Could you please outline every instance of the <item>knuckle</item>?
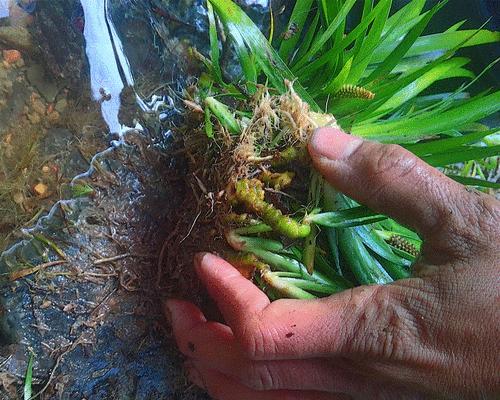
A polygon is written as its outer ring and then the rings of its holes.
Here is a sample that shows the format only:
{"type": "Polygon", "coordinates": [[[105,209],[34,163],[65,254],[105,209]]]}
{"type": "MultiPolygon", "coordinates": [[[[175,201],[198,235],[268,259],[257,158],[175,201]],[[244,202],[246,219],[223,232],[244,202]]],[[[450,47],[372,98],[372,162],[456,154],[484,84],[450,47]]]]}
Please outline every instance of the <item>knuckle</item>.
{"type": "Polygon", "coordinates": [[[370,197],[375,201],[384,195],[389,188],[394,186],[399,179],[403,179],[414,172],[418,164],[416,157],[399,146],[395,145],[383,145],[365,142],[362,146],[367,146],[364,150],[357,155],[361,157],[360,164],[367,177],[370,187],[368,190],[371,192],[370,197]]]}
{"type": "Polygon", "coordinates": [[[441,224],[441,233],[442,237],[452,251],[454,258],[467,261],[474,257],[478,252],[483,256],[491,255],[494,259],[499,256],[500,250],[491,245],[492,241],[496,241],[500,235],[500,202],[491,196],[483,194],[471,189],[465,188],[463,190],[468,192],[468,195],[460,195],[455,202],[455,208],[451,214],[447,224],[441,224]]]}
{"type": "Polygon", "coordinates": [[[248,323],[241,334],[240,342],[243,353],[248,360],[261,360],[267,355],[274,353],[272,341],[272,337],[262,325],[259,321],[253,321],[248,323]]]}
{"type": "Polygon", "coordinates": [[[262,363],[254,363],[244,372],[244,376],[239,377],[245,385],[250,388],[257,391],[265,391],[279,388],[278,387],[277,377],[274,374],[269,365],[262,363]]]}
{"type": "Polygon", "coordinates": [[[371,286],[353,294],[347,312],[351,319],[348,324],[350,328],[346,342],[347,346],[346,352],[393,360],[402,358],[411,344],[411,317],[399,298],[398,289],[392,286],[371,286]]]}
{"type": "Polygon", "coordinates": [[[368,156],[364,158],[366,165],[365,165],[367,172],[370,176],[383,178],[390,174],[391,178],[402,178],[411,172],[415,166],[416,160],[414,156],[407,152],[401,147],[397,145],[377,145],[371,144],[372,149],[369,149],[368,156]]]}
{"type": "MultiPolygon", "coordinates": [[[[476,233],[479,238],[486,238],[489,243],[492,238],[497,240],[500,235],[500,202],[491,196],[482,194],[478,194],[475,201],[473,202],[475,210],[472,223],[477,223],[471,226],[476,226],[476,233]]],[[[467,213],[467,209],[463,211],[467,213]]]]}

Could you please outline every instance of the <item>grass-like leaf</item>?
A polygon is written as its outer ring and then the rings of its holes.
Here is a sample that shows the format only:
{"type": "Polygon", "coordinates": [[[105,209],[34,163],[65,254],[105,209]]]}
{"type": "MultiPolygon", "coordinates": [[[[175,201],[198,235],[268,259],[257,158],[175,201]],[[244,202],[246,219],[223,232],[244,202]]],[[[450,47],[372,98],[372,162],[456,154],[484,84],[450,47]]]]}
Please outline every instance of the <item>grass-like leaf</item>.
{"type": "Polygon", "coordinates": [[[336,16],[329,25],[325,32],[313,43],[311,49],[307,53],[302,59],[298,61],[296,67],[299,68],[308,62],[308,60],[316,54],[334,34],[339,26],[340,26],[347,16],[349,12],[355,4],[356,0],[346,0],[342,7],[336,16]]]}
{"type": "MultiPolygon", "coordinates": [[[[295,33],[292,37],[287,39],[283,38],[280,45],[279,52],[280,57],[284,60],[289,60],[300,39],[312,6],[314,0],[303,0],[296,2],[288,24],[286,28],[287,30],[295,28],[295,33]]],[[[309,26],[307,28],[307,32],[313,34],[315,29],[309,26]]]]}
{"type": "Polygon", "coordinates": [[[415,27],[411,29],[405,37],[391,53],[370,75],[366,80],[368,83],[383,75],[390,73],[407,53],[410,48],[414,45],[432,18],[447,2],[442,2],[435,5],[415,27]]]}
{"type": "MultiPolygon", "coordinates": [[[[336,57],[353,43],[356,42],[360,43],[359,47],[362,43],[367,29],[373,21],[376,18],[387,9],[388,5],[392,0],[381,0],[360,23],[359,25],[350,32],[347,35],[341,42],[333,46],[322,55],[318,57],[318,58],[299,69],[294,65],[294,71],[301,80],[305,77],[310,77],[331,59],[336,57]]],[[[354,55],[359,51],[353,50],[354,55]]]]}
{"type": "Polygon", "coordinates": [[[474,76],[470,71],[460,68],[469,62],[469,60],[465,58],[461,58],[457,57],[443,62],[421,76],[400,90],[373,112],[380,115],[381,112],[388,113],[392,111],[417,96],[437,81],[453,77],[466,77],[473,78],[474,76]]]}
{"type": "MultiPolygon", "coordinates": [[[[273,47],[269,43],[267,39],[249,17],[234,3],[230,0],[210,0],[216,11],[235,43],[235,47],[241,51],[241,54],[250,53],[255,60],[265,73],[274,87],[283,92],[286,92],[285,80],[295,81],[295,77],[273,47]]],[[[319,107],[314,100],[302,86],[297,83],[294,87],[298,94],[315,110],[319,110],[319,107]]],[[[244,56],[245,62],[256,64],[250,57],[244,56]]],[[[252,82],[257,82],[256,76],[250,79],[246,78],[252,82]]],[[[246,67],[250,70],[250,65],[246,67]]]]}
{"type": "Polygon", "coordinates": [[[382,215],[378,214],[363,206],[335,211],[317,214],[313,214],[307,217],[306,221],[323,226],[333,228],[342,228],[353,227],[377,222],[386,218],[382,215]]]}
{"type": "Polygon", "coordinates": [[[473,99],[446,112],[430,114],[408,119],[404,118],[394,121],[383,122],[375,124],[355,125],[352,129],[352,133],[358,136],[383,142],[400,143],[415,142],[424,138],[456,129],[491,115],[500,110],[500,92],[496,92],[483,97],[473,99]]]}
{"type": "Polygon", "coordinates": [[[446,153],[453,150],[453,151],[458,150],[465,145],[475,143],[480,141],[485,137],[499,133],[499,129],[493,129],[491,130],[487,130],[475,132],[461,136],[424,142],[405,146],[407,149],[419,157],[442,153],[446,153]]]}
{"type": "MultiPolygon", "coordinates": [[[[406,55],[407,58],[437,51],[444,52],[458,47],[462,48],[497,42],[500,40],[500,33],[483,30],[479,31],[473,30],[462,30],[464,31],[449,32],[434,34],[421,37],[417,39],[406,55]]],[[[387,43],[379,47],[373,59],[373,62],[381,62],[396,48],[396,43],[387,43]]]]}
{"type": "Polygon", "coordinates": [[[213,8],[210,2],[207,2],[207,6],[209,25],[210,52],[210,54],[214,76],[215,76],[219,83],[223,84],[222,72],[220,66],[220,57],[219,42],[218,38],[217,29],[213,8]]]}
{"type": "Polygon", "coordinates": [[[480,187],[489,188],[497,190],[500,190],[500,183],[495,182],[491,182],[486,180],[476,178],[459,176],[460,175],[452,175],[448,174],[447,176],[456,181],[464,185],[469,186],[473,186],[480,187]]]}
{"type": "Polygon", "coordinates": [[[23,391],[23,399],[26,400],[31,400],[32,396],[32,388],[33,370],[34,354],[32,353],[31,352],[27,367],[25,375],[23,391]]]}
{"type": "Polygon", "coordinates": [[[445,153],[440,153],[428,156],[423,157],[423,160],[427,162],[427,163],[436,167],[443,167],[448,165],[471,160],[476,160],[485,158],[493,156],[500,156],[500,145],[495,146],[485,147],[468,147],[457,151],[445,153]]]}

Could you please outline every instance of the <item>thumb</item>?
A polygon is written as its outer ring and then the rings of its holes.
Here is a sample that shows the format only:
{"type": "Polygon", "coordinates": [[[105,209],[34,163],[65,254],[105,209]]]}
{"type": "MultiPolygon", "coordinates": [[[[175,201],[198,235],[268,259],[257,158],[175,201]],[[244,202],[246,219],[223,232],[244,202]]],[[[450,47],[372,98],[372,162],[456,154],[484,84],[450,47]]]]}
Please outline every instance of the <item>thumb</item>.
{"type": "Polygon", "coordinates": [[[426,239],[436,244],[435,239],[442,237],[443,232],[451,232],[452,226],[456,226],[461,214],[460,210],[469,195],[463,186],[453,181],[400,146],[381,144],[364,140],[344,133],[337,129],[323,128],[316,131],[309,144],[309,149],[314,165],[330,184],[340,191],[377,212],[387,215],[416,230],[426,239]]]}

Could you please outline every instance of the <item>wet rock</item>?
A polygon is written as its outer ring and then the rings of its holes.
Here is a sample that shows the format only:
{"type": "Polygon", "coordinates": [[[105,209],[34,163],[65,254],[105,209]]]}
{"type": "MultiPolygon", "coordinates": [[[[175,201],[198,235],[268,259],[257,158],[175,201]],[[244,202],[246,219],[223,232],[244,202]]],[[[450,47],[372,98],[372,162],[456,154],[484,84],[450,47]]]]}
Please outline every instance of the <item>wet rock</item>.
{"type": "Polygon", "coordinates": [[[46,107],[44,103],[39,99],[37,99],[33,101],[31,107],[33,111],[40,115],[44,115],[46,111],[46,107]]]}
{"type": "Polygon", "coordinates": [[[66,85],[76,88],[80,88],[82,84],[82,71],[86,71],[86,60],[84,52],[84,42],[82,32],[74,28],[73,20],[76,8],[81,7],[79,0],[38,0],[34,21],[30,28],[37,45],[41,49],[40,57],[46,67],[49,74],[59,79],[64,80],[66,85]]]}
{"type": "Polygon", "coordinates": [[[16,49],[21,51],[25,51],[31,54],[35,53],[35,48],[33,45],[31,36],[27,29],[21,26],[0,26],[0,44],[3,44],[6,48],[16,49]]]}
{"type": "Polygon", "coordinates": [[[57,96],[60,91],[60,87],[51,79],[47,76],[46,72],[43,67],[37,64],[35,64],[27,69],[26,74],[28,80],[30,84],[34,86],[45,99],[48,102],[54,102],[57,96]]]}
{"type": "Polygon", "coordinates": [[[12,93],[13,89],[13,84],[11,79],[6,69],[1,65],[0,66],[0,101],[5,99],[9,97],[12,93]]]}

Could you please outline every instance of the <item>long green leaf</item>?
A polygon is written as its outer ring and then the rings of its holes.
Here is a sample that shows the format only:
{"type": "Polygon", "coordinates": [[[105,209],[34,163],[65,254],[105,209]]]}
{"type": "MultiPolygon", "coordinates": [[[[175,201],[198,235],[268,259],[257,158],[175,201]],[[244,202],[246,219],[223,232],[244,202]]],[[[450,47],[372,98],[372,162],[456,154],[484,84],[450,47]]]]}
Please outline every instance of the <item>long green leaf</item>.
{"type": "Polygon", "coordinates": [[[471,160],[477,160],[482,159],[493,156],[500,156],[500,145],[495,146],[487,147],[469,147],[462,150],[448,153],[441,153],[421,158],[429,164],[437,167],[441,167],[456,163],[463,162],[471,160]]]}
{"type": "Polygon", "coordinates": [[[253,59],[252,55],[247,47],[245,40],[242,34],[236,29],[231,29],[231,24],[226,25],[228,30],[233,41],[234,47],[242,68],[246,82],[255,83],[257,82],[257,71],[254,59],[253,59]]]}
{"type": "Polygon", "coordinates": [[[377,109],[374,113],[390,112],[418,95],[434,83],[440,80],[452,77],[462,77],[466,75],[466,77],[474,77],[468,70],[465,74],[461,69],[461,67],[469,62],[469,60],[465,58],[454,58],[438,65],[399,91],[377,109]]]}
{"type": "MultiPolygon", "coordinates": [[[[294,60],[300,59],[308,52],[316,34],[319,21],[320,21],[320,15],[321,14],[317,13],[314,18],[307,31],[297,51],[295,56],[293,57],[291,65],[292,65],[292,72],[293,70],[294,60]]],[[[302,76],[300,76],[300,77],[302,81],[302,76]]]]}
{"type": "MultiPolygon", "coordinates": [[[[455,52],[464,44],[462,42],[446,52],[427,53],[424,55],[418,56],[416,66],[422,65],[418,61],[419,57],[423,57],[423,65],[415,71],[406,74],[399,79],[393,79],[384,84],[376,89],[377,98],[375,102],[364,110],[354,112],[354,117],[357,124],[362,124],[376,116],[374,112],[383,102],[383,100],[388,98],[412,83],[429,71],[438,66],[454,55],[455,52]]],[[[443,102],[440,113],[450,106],[450,102],[454,101],[463,91],[473,83],[496,63],[495,60],[480,74],[467,85],[459,89],[454,96],[443,102]]],[[[473,36],[482,32],[480,29],[471,33],[465,40],[470,40],[473,36]]],[[[340,119],[341,126],[346,126],[344,121],[340,119]]],[[[413,61],[414,57],[408,59],[408,61],[413,61]]],[[[408,62],[403,60],[402,63],[408,62]]]]}
{"type": "Polygon", "coordinates": [[[473,186],[489,188],[500,190],[500,183],[487,181],[488,180],[477,179],[479,178],[465,177],[456,175],[452,175],[448,174],[447,176],[456,181],[464,185],[469,186],[473,186]]]}
{"type": "MultiPolygon", "coordinates": [[[[374,4],[374,0],[364,0],[363,9],[361,17],[360,24],[355,28],[357,29],[362,25],[362,30],[356,38],[354,46],[352,50],[353,57],[356,55],[358,55],[363,46],[366,34],[367,34],[369,25],[366,24],[365,21],[370,21],[378,16],[378,12],[375,17],[371,16],[376,14],[373,6],[374,4]]],[[[378,7],[380,4],[384,2],[379,2],[378,7]]]]}
{"type": "Polygon", "coordinates": [[[409,50],[415,43],[433,17],[446,3],[446,0],[435,5],[415,27],[411,30],[391,53],[380,65],[377,69],[370,74],[370,75],[365,81],[370,82],[383,75],[389,74],[396,66],[403,57],[407,54],[409,50]]]}
{"type": "Polygon", "coordinates": [[[309,222],[324,226],[331,228],[345,228],[368,224],[380,221],[386,218],[385,216],[378,214],[363,206],[362,206],[336,211],[310,215],[305,219],[309,222]]]}
{"type": "Polygon", "coordinates": [[[416,19],[421,13],[425,5],[427,0],[413,0],[389,17],[386,24],[384,28],[383,35],[386,36],[388,32],[392,30],[396,26],[401,26],[408,22],[416,19]]]}
{"type": "Polygon", "coordinates": [[[357,84],[359,80],[363,75],[367,67],[371,63],[376,49],[380,41],[381,36],[389,14],[392,2],[383,3],[381,10],[374,21],[369,32],[363,41],[363,43],[357,54],[354,54],[353,68],[352,68],[348,79],[348,83],[357,84]]]}
{"type": "Polygon", "coordinates": [[[405,267],[409,267],[410,265],[407,260],[402,259],[394,254],[390,246],[375,232],[366,226],[361,226],[354,229],[363,240],[366,246],[374,252],[385,259],[390,261],[398,265],[405,267]]]}
{"type": "Polygon", "coordinates": [[[33,370],[34,354],[32,353],[31,352],[27,367],[25,375],[24,385],[23,392],[23,396],[24,400],[31,400],[32,396],[32,386],[33,370]]]}
{"type": "Polygon", "coordinates": [[[329,284],[325,284],[309,281],[301,279],[291,278],[281,278],[282,281],[292,284],[294,286],[304,290],[322,294],[329,295],[345,290],[347,287],[336,285],[329,284]]]}
{"type": "Polygon", "coordinates": [[[454,129],[459,129],[470,123],[478,121],[500,110],[500,91],[483,97],[473,99],[448,111],[421,116],[414,118],[391,121],[374,124],[355,125],[351,128],[354,135],[383,142],[404,143],[415,141],[454,129]]]}
{"type": "Polygon", "coordinates": [[[346,0],[344,4],[337,15],[332,21],[325,32],[312,44],[311,49],[307,53],[302,59],[298,61],[296,67],[299,68],[304,65],[313,57],[317,54],[329,39],[333,36],[337,29],[342,23],[346,18],[349,12],[355,4],[356,0],[346,0]]]}
{"type": "MultiPolygon", "coordinates": [[[[383,101],[394,95],[406,86],[410,86],[414,82],[430,71],[448,60],[460,46],[459,45],[445,53],[438,52],[434,53],[427,53],[426,55],[418,56],[417,59],[423,58],[419,63],[418,59],[416,63],[417,70],[413,72],[410,71],[399,79],[394,78],[376,89],[377,98],[375,102],[364,110],[355,112],[355,119],[358,124],[362,124],[384,115],[384,113],[375,113],[375,110],[382,105],[383,101]]],[[[450,107],[451,103],[459,98],[460,94],[488,70],[496,63],[494,61],[480,74],[467,85],[458,90],[448,99],[442,102],[441,112],[450,107]]],[[[410,58],[401,62],[403,63],[413,60],[415,58],[410,58]]],[[[425,112],[427,110],[420,110],[419,113],[425,112]]],[[[434,103],[430,105],[434,109],[434,103]]],[[[482,97],[478,94],[477,98],[482,97]]],[[[342,124],[342,120],[339,122],[342,124]]]]}
{"type": "Polygon", "coordinates": [[[216,79],[222,84],[223,84],[222,72],[220,66],[220,58],[219,43],[216,24],[215,17],[211,3],[207,0],[207,6],[209,25],[210,52],[210,56],[212,64],[213,71],[216,79]]]}
{"type": "MultiPolygon", "coordinates": [[[[273,87],[284,93],[287,89],[285,85],[285,80],[294,81],[295,77],[259,29],[247,15],[231,0],[210,0],[221,20],[232,37],[237,38],[246,45],[261,68],[269,79],[273,87]]],[[[314,100],[302,86],[296,82],[294,88],[299,95],[310,105],[313,110],[319,111],[319,107],[314,100]]],[[[236,45],[240,46],[241,42],[236,45]]]]}
{"type": "Polygon", "coordinates": [[[366,248],[362,240],[353,228],[339,230],[339,247],[344,258],[348,264],[357,280],[361,284],[384,284],[392,282],[393,280],[378,261],[372,257],[372,256],[366,248]]]}
{"type": "Polygon", "coordinates": [[[307,277],[312,280],[320,283],[327,284],[331,284],[331,282],[328,278],[316,271],[314,271],[312,276],[308,274],[306,267],[301,263],[293,258],[287,257],[265,250],[255,248],[248,251],[278,270],[287,272],[291,272],[299,274],[303,277],[307,277]]]}
{"type": "MultiPolygon", "coordinates": [[[[314,0],[302,0],[296,2],[291,16],[288,24],[287,29],[291,29],[293,25],[296,29],[296,33],[292,37],[287,40],[282,40],[280,45],[279,52],[280,57],[284,60],[288,60],[291,56],[293,51],[299,42],[300,39],[314,0]]],[[[307,27],[308,31],[306,32],[309,33],[310,27],[307,27]]]]}
{"type": "Polygon", "coordinates": [[[298,71],[294,65],[294,70],[297,74],[301,78],[310,76],[330,60],[336,57],[356,40],[359,39],[361,44],[367,29],[374,19],[378,17],[380,13],[387,9],[387,3],[392,0],[382,0],[377,5],[363,21],[353,30],[338,44],[334,46],[317,59],[309,63],[299,70],[298,71]]]}
{"type": "Polygon", "coordinates": [[[435,140],[428,142],[406,145],[405,148],[420,157],[435,154],[448,152],[451,150],[456,150],[465,145],[478,142],[486,137],[500,132],[500,129],[491,129],[493,130],[480,131],[457,137],[435,140]]]}
{"type": "Polygon", "coordinates": [[[325,93],[335,93],[345,84],[347,80],[352,66],[353,58],[351,57],[345,64],[340,72],[335,79],[334,79],[325,87],[321,90],[325,93]]]}
{"type": "MultiPolygon", "coordinates": [[[[462,48],[498,42],[500,41],[500,33],[486,30],[461,30],[463,31],[447,32],[434,34],[421,37],[417,39],[411,49],[407,52],[406,57],[410,57],[437,51],[446,51],[454,49],[458,46],[462,48]]],[[[386,43],[378,48],[376,53],[372,61],[377,63],[382,61],[397,47],[398,43],[386,43]]]]}

